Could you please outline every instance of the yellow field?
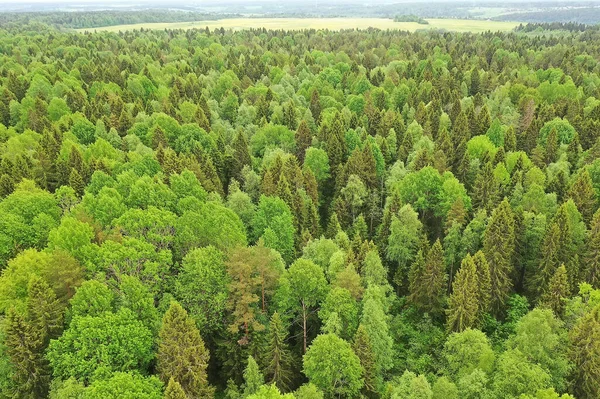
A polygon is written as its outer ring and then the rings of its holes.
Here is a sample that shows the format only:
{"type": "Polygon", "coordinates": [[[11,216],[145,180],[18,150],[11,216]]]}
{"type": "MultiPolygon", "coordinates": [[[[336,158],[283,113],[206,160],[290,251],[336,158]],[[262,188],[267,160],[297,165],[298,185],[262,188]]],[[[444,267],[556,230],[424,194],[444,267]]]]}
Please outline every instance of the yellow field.
{"type": "Polygon", "coordinates": [[[236,30],[252,28],[283,29],[287,30],[320,29],[338,30],[345,29],[366,29],[370,27],[382,29],[396,29],[410,31],[426,29],[443,29],[453,31],[469,32],[500,31],[508,31],[517,26],[519,22],[503,22],[479,20],[439,19],[428,19],[429,25],[423,25],[412,22],[395,22],[391,19],[377,18],[232,18],[218,20],[169,23],[149,23],[111,26],[92,29],[79,29],[80,32],[97,30],[102,31],[120,31],[138,29],[181,29],[204,28],[208,26],[211,30],[218,28],[232,29],[236,30]]]}

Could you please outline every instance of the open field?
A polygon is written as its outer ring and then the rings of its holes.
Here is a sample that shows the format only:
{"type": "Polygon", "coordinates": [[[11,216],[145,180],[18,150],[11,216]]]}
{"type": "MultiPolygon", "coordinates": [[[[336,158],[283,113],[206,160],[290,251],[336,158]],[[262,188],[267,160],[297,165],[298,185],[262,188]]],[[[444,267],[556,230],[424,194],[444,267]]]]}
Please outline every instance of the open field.
{"type": "Polygon", "coordinates": [[[169,23],[152,23],[110,26],[91,29],[79,29],[80,32],[93,30],[114,32],[144,28],[145,29],[188,29],[209,27],[210,29],[221,28],[237,30],[241,29],[258,28],[296,30],[309,29],[328,29],[332,30],[351,29],[366,29],[370,27],[382,29],[394,29],[412,31],[423,29],[442,29],[465,32],[504,31],[508,31],[517,26],[519,22],[503,22],[479,20],[439,19],[428,19],[429,25],[424,25],[412,22],[395,22],[391,19],[379,18],[233,18],[217,20],[169,23]]]}

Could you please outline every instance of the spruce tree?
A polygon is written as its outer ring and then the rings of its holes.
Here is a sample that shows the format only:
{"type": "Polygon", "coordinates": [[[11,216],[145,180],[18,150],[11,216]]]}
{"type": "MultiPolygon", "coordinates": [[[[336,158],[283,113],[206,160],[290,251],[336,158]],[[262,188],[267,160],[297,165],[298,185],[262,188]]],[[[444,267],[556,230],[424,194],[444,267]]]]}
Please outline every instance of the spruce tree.
{"type": "Polygon", "coordinates": [[[301,164],[304,162],[305,153],[306,149],[310,147],[312,142],[312,136],[310,130],[306,121],[302,120],[299,125],[297,130],[295,134],[296,148],[296,156],[301,164]]]}
{"type": "Polygon", "coordinates": [[[560,264],[560,257],[559,255],[561,243],[560,236],[560,226],[556,223],[552,223],[547,230],[544,239],[540,252],[540,257],[538,269],[535,276],[534,287],[531,287],[532,291],[537,293],[538,295],[546,291],[549,281],[555,273],[560,264]]]}
{"type": "Polygon", "coordinates": [[[563,317],[566,301],[570,295],[569,284],[566,267],[563,263],[560,267],[558,267],[549,282],[548,287],[540,299],[540,304],[553,310],[557,317],[563,317]]]}
{"type": "Polygon", "coordinates": [[[573,392],[577,398],[588,399],[596,398],[600,397],[600,305],[589,311],[579,319],[573,328],[569,331],[570,355],[570,359],[573,364],[573,392]]]}
{"type": "Polygon", "coordinates": [[[172,302],[168,310],[164,315],[160,332],[157,357],[157,370],[161,379],[166,383],[172,378],[180,384],[186,394],[191,397],[204,398],[212,398],[213,390],[208,384],[206,370],[209,359],[209,352],[205,347],[204,342],[194,322],[180,304],[176,302],[172,302]]]}
{"type": "Polygon", "coordinates": [[[591,178],[587,169],[582,169],[568,192],[568,197],[572,199],[581,213],[586,224],[589,225],[595,212],[597,209],[597,204],[595,190],[594,190],[591,178]]]}
{"type": "Polygon", "coordinates": [[[179,383],[172,378],[170,378],[164,394],[164,399],[188,399],[185,393],[185,392],[179,383]]]}
{"type": "Polygon", "coordinates": [[[270,360],[265,371],[266,376],[269,383],[274,384],[283,392],[288,392],[293,375],[293,361],[291,353],[286,342],[287,338],[287,332],[283,322],[276,311],[272,316],[270,322],[267,340],[268,340],[267,356],[270,360]]]}
{"type": "Polygon", "coordinates": [[[495,208],[500,198],[499,185],[495,176],[493,167],[491,162],[487,162],[483,167],[483,169],[477,175],[475,180],[474,191],[472,196],[473,204],[476,209],[485,209],[489,213],[495,208]]]}
{"type": "Polygon", "coordinates": [[[311,99],[309,108],[314,119],[317,124],[320,124],[321,110],[320,98],[318,90],[314,89],[311,96],[311,99]]]}
{"type": "Polygon", "coordinates": [[[256,393],[260,387],[264,384],[264,378],[260,370],[258,365],[253,357],[249,355],[247,365],[243,373],[244,381],[244,386],[243,397],[245,398],[256,393]]]}
{"type": "Polygon", "coordinates": [[[231,177],[235,178],[239,181],[242,181],[241,171],[245,165],[252,165],[251,157],[249,152],[248,143],[244,134],[242,131],[238,131],[238,133],[233,141],[232,145],[234,152],[232,160],[231,171],[231,177]]]}
{"type": "Polygon", "coordinates": [[[548,135],[546,139],[545,156],[546,154],[546,165],[556,161],[557,156],[559,147],[558,135],[556,129],[552,128],[548,135]]]}
{"type": "Polygon", "coordinates": [[[84,193],[85,189],[85,184],[82,177],[79,172],[75,169],[71,169],[71,171],[69,177],[69,184],[73,189],[77,195],[78,197],[82,197],[84,193]]]}
{"type": "Polygon", "coordinates": [[[445,271],[444,254],[442,246],[438,238],[428,252],[425,260],[423,263],[418,260],[414,262],[410,272],[410,300],[419,308],[434,315],[442,314],[445,298],[447,275],[445,271]]]}
{"type": "Polygon", "coordinates": [[[586,281],[590,283],[595,288],[600,288],[600,209],[594,215],[588,235],[587,242],[586,267],[584,272],[585,272],[586,281]]]}
{"type": "Polygon", "coordinates": [[[483,251],[490,267],[491,289],[491,305],[494,312],[498,313],[502,311],[512,288],[511,276],[513,267],[512,263],[515,245],[514,220],[510,206],[506,197],[493,212],[484,234],[483,251]]]}
{"type": "Polygon", "coordinates": [[[363,376],[364,380],[363,393],[366,397],[371,398],[377,397],[377,393],[378,377],[376,368],[375,357],[370,338],[364,326],[360,324],[354,336],[352,347],[354,352],[357,356],[363,369],[363,376]]]}
{"type": "Polygon", "coordinates": [[[478,316],[480,323],[483,319],[483,316],[490,311],[491,291],[491,278],[489,265],[482,251],[479,251],[472,257],[476,267],[477,281],[477,292],[478,316]]]}
{"type": "Polygon", "coordinates": [[[447,327],[449,332],[460,332],[468,328],[475,326],[477,322],[479,309],[478,298],[477,274],[475,262],[469,254],[462,261],[461,267],[456,275],[452,286],[453,290],[449,298],[447,314],[447,327]]]}

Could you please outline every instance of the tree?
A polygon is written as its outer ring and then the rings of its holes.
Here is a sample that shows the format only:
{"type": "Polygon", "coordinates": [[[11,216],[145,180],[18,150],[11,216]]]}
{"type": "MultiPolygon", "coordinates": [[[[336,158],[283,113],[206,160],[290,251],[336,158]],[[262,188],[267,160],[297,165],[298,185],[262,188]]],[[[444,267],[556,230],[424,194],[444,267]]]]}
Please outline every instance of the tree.
{"type": "Polygon", "coordinates": [[[241,176],[241,171],[245,165],[252,165],[251,158],[249,150],[248,143],[244,134],[242,131],[238,131],[234,141],[233,141],[232,145],[234,152],[232,159],[231,176],[239,180],[240,180],[241,176]]]}
{"type": "Polygon", "coordinates": [[[397,399],[432,399],[433,393],[430,385],[424,375],[417,375],[410,371],[406,370],[398,380],[397,384],[392,391],[392,398],[397,399]]]}
{"type": "Polygon", "coordinates": [[[105,312],[97,316],[78,316],[73,318],[67,330],[56,340],[51,340],[46,356],[53,370],[55,377],[66,379],[74,377],[84,382],[89,382],[100,367],[104,372],[118,371],[145,370],[148,366],[153,357],[152,347],[153,343],[152,333],[143,324],[132,311],[126,308],[121,308],[117,313],[105,312]]]}
{"type": "Polygon", "coordinates": [[[165,392],[164,399],[187,399],[185,392],[179,383],[171,377],[167,385],[165,392]]]}
{"type": "Polygon", "coordinates": [[[211,398],[213,394],[212,388],[208,384],[206,370],[209,359],[209,354],[200,335],[193,321],[182,307],[176,302],[172,302],[168,310],[163,317],[162,326],[159,333],[159,340],[157,356],[157,370],[163,382],[167,383],[171,377],[179,383],[188,396],[203,398],[211,398]]]}
{"type": "Polygon", "coordinates": [[[446,342],[442,353],[445,360],[445,367],[451,376],[458,378],[471,374],[474,370],[478,369],[489,374],[493,370],[495,355],[485,334],[481,331],[468,328],[462,332],[452,333],[448,338],[446,342]]]}
{"type": "Polygon", "coordinates": [[[244,380],[244,386],[243,397],[247,397],[256,393],[259,389],[264,383],[264,378],[260,370],[258,365],[252,356],[249,356],[246,367],[243,374],[244,380]]]}
{"type": "Polygon", "coordinates": [[[365,327],[361,324],[358,328],[354,337],[352,348],[354,352],[357,356],[364,371],[364,384],[363,391],[366,397],[377,397],[377,387],[380,382],[379,377],[377,373],[375,356],[372,347],[370,338],[365,327]]]}
{"type": "Polygon", "coordinates": [[[265,371],[267,379],[270,383],[276,385],[282,392],[288,392],[293,376],[293,359],[287,344],[287,332],[283,322],[277,311],[272,316],[270,321],[268,335],[268,346],[266,351],[269,361],[265,371]]]}
{"type": "Polygon", "coordinates": [[[527,394],[533,395],[540,389],[548,388],[551,382],[549,376],[540,365],[528,361],[525,355],[517,349],[509,349],[502,354],[498,359],[497,368],[493,384],[494,393],[503,397],[519,397],[520,395],[527,394]]]}
{"type": "Polygon", "coordinates": [[[566,331],[562,322],[548,309],[540,309],[536,308],[525,315],[515,325],[515,335],[511,336],[506,343],[507,348],[517,349],[532,363],[542,367],[551,378],[553,386],[562,391],[567,388],[566,378],[570,371],[570,366],[567,356],[567,348],[566,331]]]}
{"type": "Polygon", "coordinates": [[[554,274],[548,283],[548,287],[540,299],[540,304],[552,310],[557,316],[562,318],[566,304],[566,302],[569,297],[570,292],[569,287],[569,282],[567,276],[567,271],[563,263],[561,266],[557,268],[554,274]]]}
{"type": "Polygon", "coordinates": [[[504,199],[493,212],[485,233],[483,245],[483,251],[489,264],[491,283],[491,300],[492,306],[495,312],[500,312],[508,297],[512,286],[511,276],[512,270],[512,261],[514,253],[515,244],[514,225],[514,218],[507,199],[504,199]]]}
{"type": "Polygon", "coordinates": [[[175,282],[175,295],[182,305],[188,309],[200,329],[209,333],[219,331],[224,327],[228,303],[230,278],[225,265],[225,257],[223,253],[212,246],[192,250],[183,258],[181,269],[175,282]]]}
{"type": "Polygon", "coordinates": [[[358,394],[363,385],[363,371],[359,359],[352,349],[349,343],[345,341],[333,334],[327,334],[323,335],[319,335],[313,342],[303,358],[303,370],[310,382],[314,384],[324,392],[330,398],[343,396],[348,397],[352,397],[358,394]]]}
{"type": "Polygon", "coordinates": [[[592,220],[588,234],[586,260],[586,266],[584,271],[586,280],[596,288],[600,288],[600,211],[596,211],[592,220]]]}
{"type": "Polygon", "coordinates": [[[581,398],[596,398],[600,393],[600,306],[596,306],[581,317],[569,332],[569,358],[573,365],[573,392],[576,397],[581,398]]]}
{"type": "Polygon", "coordinates": [[[588,170],[584,168],[578,175],[568,192],[568,197],[572,199],[581,213],[586,224],[589,225],[597,208],[597,203],[596,194],[592,184],[592,181],[588,170]]]}
{"type": "Polygon", "coordinates": [[[453,283],[453,289],[448,301],[447,320],[448,331],[460,332],[468,328],[474,327],[478,320],[479,312],[478,289],[477,269],[472,257],[468,253],[465,259],[464,259],[453,283]]]}
{"type": "Polygon", "coordinates": [[[312,136],[308,125],[305,120],[302,120],[299,125],[297,130],[295,134],[296,148],[296,156],[300,163],[304,162],[305,156],[305,151],[311,146],[312,142],[312,136]]]}
{"type": "Polygon", "coordinates": [[[392,367],[394,355],[393,344],[393,340],[390,334],[390,328],[388,322],[388,316],[385,311],[384,304],[381,302],[383,293],[381,288],[374,286],[370,286],[367,290],[364,295],[361,321],[360,322],[364,327],[371,343],[375,357],[375,363],[378,376],[384,375],[392,367]]]}
{"type": "Polygon", "coordinates": [[[280,286],[278,294],[283,307],[289,309],[300,318],[303,334],[303,353],[305,353],[307,348],[308,334],[308,327],[307,323],[309,315],[316,310],[316,306],[325,298],[327,290],[327,281],[321,268],[311,261],[304,259],[297,259],[286,271],[280,279],[280,286]]]}
{"type": "Polygon", "coordinates": [[[409,203],[400,208],[396,216],[392,216],[392,221],[390,227],[390,234],[388,238],[387,254],[387,259],[397,263],[396,275],[400,277],[396,281],[399,285],[403,283],[408,274],[407,267],[413,261],[416,254],[418,241],[421,233],[422,225],[418,218],[418,214],[413,209],[409,203]]]}
{"type": "Polygon", "coordinates": [[[445,299],[446,285],[447,277],[445,270],[444,255],[442,246],[439,239],[431,246],[424,263],[416,261],[411,269],[409,277],[410,281],[410,297],[411,302],[424,311],[438,316],[443,310],[445,299]]]}
{"type": "Polygon", "coordinates": [[[432,388],[432,392],[433,394],[432,399],[459,399],[459,394],[457,386],[446,377],[442,376],[437,379],[432,388]]]}
{"type": "Polygon", "coordinates": [[[118,372],[111,375],[110,378],[96,380],[85,390],[84,397],[92,399],[118,399],[123,397],[155,399],[162,399],[162,384],[160,380],[154,376],[145,377],[137,373],[130,373],[118,372]]]}

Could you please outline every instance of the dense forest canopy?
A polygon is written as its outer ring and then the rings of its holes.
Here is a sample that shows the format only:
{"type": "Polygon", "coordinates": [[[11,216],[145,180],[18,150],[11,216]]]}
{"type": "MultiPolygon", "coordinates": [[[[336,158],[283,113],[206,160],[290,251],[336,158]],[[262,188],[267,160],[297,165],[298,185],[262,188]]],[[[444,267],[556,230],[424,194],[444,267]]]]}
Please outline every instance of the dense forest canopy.
{"type": "Polygon", "coordinates": [[[38,22],[0,30],[0,392],[2,398],[126,398],[331,399],[335,398],[432,399],[594,399],[600,393],[600,31],[588,29],[557,35],[367,31],[137,31],[83,34],[59,31],[38,22]]]}

